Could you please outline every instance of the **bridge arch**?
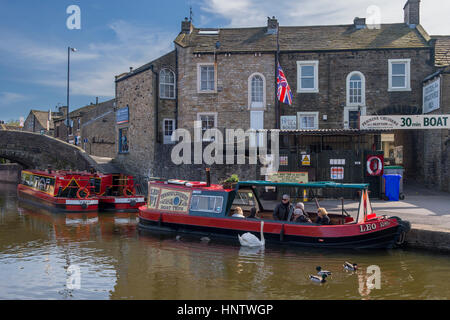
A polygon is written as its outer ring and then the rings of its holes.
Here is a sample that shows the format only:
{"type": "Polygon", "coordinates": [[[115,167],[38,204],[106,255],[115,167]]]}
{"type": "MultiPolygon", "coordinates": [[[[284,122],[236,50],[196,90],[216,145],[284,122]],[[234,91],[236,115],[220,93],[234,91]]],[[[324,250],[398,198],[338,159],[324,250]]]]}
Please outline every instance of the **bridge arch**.
{"type": "Polygon", "coordinates": [[[25,168],[32,169],[46,169],[49,165],[56,169],[88,170],[91,166],[97,169],[97,163],[82,149],[76,146],[67,143],[49,136],[43,135],[36,133],[22,131],[8,130],[0,130],[0,157],[18,163],[25,168]]]}

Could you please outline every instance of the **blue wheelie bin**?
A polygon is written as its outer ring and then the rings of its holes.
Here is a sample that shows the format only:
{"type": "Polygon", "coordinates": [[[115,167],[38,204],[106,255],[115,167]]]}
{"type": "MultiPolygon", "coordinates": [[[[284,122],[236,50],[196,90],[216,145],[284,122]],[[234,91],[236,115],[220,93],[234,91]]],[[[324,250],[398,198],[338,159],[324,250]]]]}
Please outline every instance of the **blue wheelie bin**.
{"type": "Polygon", "coordinates": [[[382,176],[385,180],[385,194],[389,201],[399,201],[400,191],[400,181],[402,177],[400,174],[387,174],[382,176]]]}

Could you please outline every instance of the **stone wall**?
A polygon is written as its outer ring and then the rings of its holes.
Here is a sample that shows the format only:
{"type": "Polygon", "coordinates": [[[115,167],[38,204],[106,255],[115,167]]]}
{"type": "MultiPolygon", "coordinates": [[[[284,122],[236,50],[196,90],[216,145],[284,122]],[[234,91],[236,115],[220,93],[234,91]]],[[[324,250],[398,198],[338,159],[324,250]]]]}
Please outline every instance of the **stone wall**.
{"type": "Polygon", "coordinates": [[[80,132],[81,136],[81,145],[85,151],[94,156],[107,157],[113,158],[116,154],[115,124],[114,99],[101,103],[97,104],[95,108],[87,112],[81,116],[81,128],[80,132]],[[88,143],[84,143],[85,139],[87,139],[88,143]]]}
{"type": "Polygon", "coordinates": [[[301,111],[319,111],[319,129],[338,128],[344,128],[344,109],[347,105],[347,76],[354,71],[360,71],[365,76],[366,108],[366,115],[380,113],[383,109],[396,106],[422,109],[422,82],[424,78],[433,72],[433,68],[430,64],[430,50],[395,49],[397,50],[376,50],[304,53],[291,53],[281,54],[280,61],[294,96],[292,106],[282,105],[282,115],[295,115],[301,111]],[[411,91],[388,92],[388,59],[411,58],[410,66],[411,74],[411,91]],[[319,93],[297,93],[297,62],[305,60],[319,60],[319,93]],[[323,120],[323,115],[327,115],[327,121],[323,120]]]}
{"type": "Polygon", "coordinates": [[[15,163],[10,163],[12,164],[0,164],[0,182],[15,183],[19,182],[20,178],[20,173],[22,169],[23,168],[19,165],[15,163]]]}
{"type": "Polygon", "coordinates": [[[203,54],[199,55],[193,54],[191,48],[184,48],[178,47],[179,57],[179,128],[193,128],[193,122],[197,120],[197,114],[203,112],[217,113],[217,126],[221,131],[225,128],[241,128],[245,130],[250,129],[250,113],[248,97],[249,87],[249,77],[256,73],[263,75],[265,79],[266,103],[264,110],[264,128],[270,129],[275,127],[275,79],[274,54],[256,54],[252,52],[247,54],[237,54],[223,55],[203,54]],[[217,83],[216,81],[217,93],[198,93],[198,64],[216,62],[217,83]]]}

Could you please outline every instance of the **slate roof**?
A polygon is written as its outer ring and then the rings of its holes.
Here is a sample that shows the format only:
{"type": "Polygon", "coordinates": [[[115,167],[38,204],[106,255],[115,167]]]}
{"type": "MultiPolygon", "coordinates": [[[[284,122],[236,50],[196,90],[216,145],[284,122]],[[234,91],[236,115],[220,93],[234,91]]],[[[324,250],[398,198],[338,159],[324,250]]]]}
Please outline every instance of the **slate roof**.
{"type": "MultiPolygon", "coordinates": [[[[43,128],[47,128],[47,124],[48,116],[49,115],[48,111],[35,110],[31,110],[29,114],[33,114],[38,122],[43,128]]],[[[52,121],[49,122],[49,126],[50,130],[54,129],[54,124],[53,120],[54,120],[59,117],[59,113],[57,112],[52,112],[52,121]]]]}
{"type": "Polygon", "coordinates": [[[450,64],[450,36],[431,36],[433,37],[431,38],[436,40],[435,47],[435,65],[438,67],[442,67],[449,66],[450,64]]]}
{"type": "MultiPolygon", "coordinates": [[[[404,23],[381,24],[379,29],[356,29],[354,25],[314,26],[305,26],[279,27],[279,42],[281,51],[310,51],[333,50],[378,49],[405,48],[425,48],[429,47],[427,42],[429,37],[420,25],[412,29],[404,23]]],[[[209,35],[199,34],[199,30],[209,30],[194,28],[191,34],[180,33],[174,42],[183,47],[192,47],[194,53],[213,53],[217,42],[221,42],[219,52],[276,52],[276,34],[267,34],[267,27],[257,27],[255,28],[229,28],[219,29],[218,34],[209,35]]]]}

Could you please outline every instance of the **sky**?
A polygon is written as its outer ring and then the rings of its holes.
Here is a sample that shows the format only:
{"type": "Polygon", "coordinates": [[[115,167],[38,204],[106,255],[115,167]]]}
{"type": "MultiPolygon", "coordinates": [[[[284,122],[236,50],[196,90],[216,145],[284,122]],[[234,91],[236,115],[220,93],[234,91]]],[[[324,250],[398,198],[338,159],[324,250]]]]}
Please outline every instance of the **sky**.
{"type": "MultiPolygon", "coordinates": [[[[114,76],[129,71],[130,67],[136,68],[174,49],[173,41],[180,31],[182,19],[189,15],[189,7],[193,12],[193,22],[196,27],[235,27],[266,26],[268,16],[276,16],[281,26],[298,25],[319,25],[352,24],[354,17],[371,17],[378,11],[382,23],[403,23],[403,7],[407,0],[285,0],[281,1],[267,0],[127,0],[41,0],[0,0],[0,120],[9,121],[26,117],[31,109],[55,111],[58,106],[66,105],[67,79],[67,46],[76,48],[77,52],[71,53],[70,98],[70,111],[95,101],[98,96],[100,102],[114,98],[114,76]],[[73,11],[67,12],[67,7],[77,5],[80,9],[80,29],[69,29],[66,21],[73,22],[73,11]]],[[[450,0],[421,0],[421,23],[430,35],[445,34],[450,35],[450,0]]]]}

